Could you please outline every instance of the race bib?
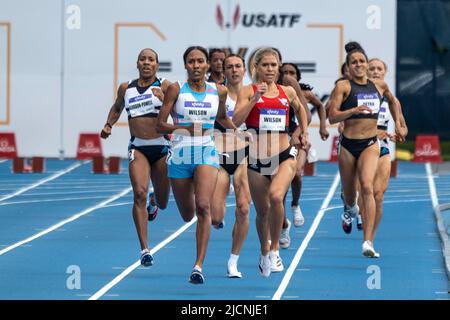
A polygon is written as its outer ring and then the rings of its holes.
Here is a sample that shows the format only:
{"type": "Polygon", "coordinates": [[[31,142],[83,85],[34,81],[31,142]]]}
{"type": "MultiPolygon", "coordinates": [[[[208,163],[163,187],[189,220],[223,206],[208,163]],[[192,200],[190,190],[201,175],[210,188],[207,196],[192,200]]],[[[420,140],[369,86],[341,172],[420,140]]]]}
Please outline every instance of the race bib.
{"type": "Polygon", "coordinates": [[[185,119],[191,121],[191,122],[198,121],[205,121],[210,120],[212,107],[210,102],[187,101],[185,101],[184,106],[184,113],[185,119]]]}
{"type": "Polygon", "coordinates": [[[284,131],[286,127],[286,110],[282,109],[261,109],[260,114],[259,129],[262,130],[280,131],[284,131]]]}
{"type": "Polygon", "coordinates": [[[135,117],[150,113],[154,111],[154,106],[152,102],[152,94],[146,94],[134,97],[133,97],[128,100],[128,102],[129,108],[128,106],[129,112],[131,117],[135,117]]]}
{"type": "MultiPolygon", "coordinates": [[[[374,113],[378,113],[380,108],[380,101],[378,95],[375,93],[360,93],[358,94],[357,95],[357,105],[359,106],[364,105],[370,108],[373,114],[374,113]]],[[[369,113],[368,111],[364,111],[364,113],[369,113]]]]}
{"type": "Polygon", "coordinates": [[[386,108],[382,106],[380,109],[380,111],[378,117],[378,125],[384,125],[386,120],[387,120],[386,112],[386,108]]]}
{"type": "Polygon", "coordinates": [[[387,111],[388,104],[385,102],[383,102],[380,107],[380,111],[379,113],[377,126],[387,126],[388,120],[389,122],[389,117],[387,111]]]}
{"type": "Polygon", "coordinates": [[[229,102],[228,104],[228,100],[227,98],[226,104],[226,108],[227,116],[230,118],[232,118],[234,111],[234,104],[232,105],[231,106],[229,102]]]}

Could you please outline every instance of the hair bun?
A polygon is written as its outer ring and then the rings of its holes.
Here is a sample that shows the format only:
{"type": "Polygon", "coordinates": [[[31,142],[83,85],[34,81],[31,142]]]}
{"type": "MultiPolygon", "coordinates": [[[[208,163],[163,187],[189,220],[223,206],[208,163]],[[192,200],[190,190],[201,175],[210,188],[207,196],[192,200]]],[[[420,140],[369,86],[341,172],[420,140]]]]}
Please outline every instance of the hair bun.
{"type": "Polygon", "coordinates": [[[352,41],[345,45],[345,49],[346,53],[349,53],[354,50],[360,50],[364,51],[362,47],[358,42],[352,41]]]}

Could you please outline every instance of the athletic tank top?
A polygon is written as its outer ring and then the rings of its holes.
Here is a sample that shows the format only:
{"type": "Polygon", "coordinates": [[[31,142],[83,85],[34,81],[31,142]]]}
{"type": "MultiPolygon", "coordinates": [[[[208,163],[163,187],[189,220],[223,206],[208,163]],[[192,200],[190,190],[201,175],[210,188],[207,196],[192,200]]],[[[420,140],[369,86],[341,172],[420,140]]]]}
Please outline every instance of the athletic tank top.
{"type": "MultiPolygon", "coordinates": [[[[236,101],[235,101],[228,96],[227,95],[226,104],[226,109],[227,115],[231,120],[233,116],[236,103],[236,101]]],[[[226,132],[226,128],[223,127],[219,122],[215,121],[214,126],[214,128],[222,132],[226,132]]],[[[246,130],[246,127],[244,122],[239,128],[241,130],[246,130]]]]}
{"type": "MultiPolygon", "coordinates": [[[[206,82],[206,87],[204,92],[199,93],[192,90],[187,82],[178,82],[180,89],[176,104],[173,110],[172,115],[175,124],[184,126],[188,126],[194,123],[201,123],[204,130],[213,129],[217,113],[219,102],[219,98],[216,84],[212,83],[206,82]]],[[[185,146],[214,145],[212,134],[204,136],[189,136],[178,134],[174,132],[172,141],[173,145],[173,148],[185,146]]]]}
{"type": "Polygon", "coordinates": [[[124,105],[128,115],[128,119],[139,117],[157,117],[159,113],[160,109],[162,105],[162,101],[155,95],[153,93],[151,89],[154,88],[160,88],[163,81],[163,79],[156,78],[156,79],[151,85],[144,87],[138,87],[138,79],[128,81],[128,86],[125,92],[124,99],[124,105]]]}
{"type": "Polygon", "coordinates": [[[388,99],[384,96],[380,107],[380,111],[378,117],[377,125],[378,129],[387,130],[389,121],[391,118],[391,116],[389,108],[388,99]]]}
{"type": "MultiPolygon", "coordinates": [[[[245,122],[248,129],[252,129],[268,131],[288,132],[289,124],[289,109],[290,105],[289,100],[281,86],[277,84],[277,86],[279,93],[277,97],[271,98],[262,96],[253,107],[248,116],[245,122]]],[[[256,85],[253,85],[253,91],[256,92],[256,85]]]]}
{"type": "Polygon", "coordinates": [[[351,87],[351,91],[349,95],[345,101],[341,105],[341,112],[358,106],[365,105],[371,109],[373,113],[366,113],[353,115],[347,119],[357,119],[366,118],[373,119],[377,120],[381,102],[381,97],[374,83],[368,79],[366,85],[361,85],[349,80],[351,87]]]}
{"type": "MultiPolygon", "coordinates": [[[[291,105],[289,108],[289,119],[288,130],[289,134],[292,134],[295,130],[297,128],[298,124],[294,108],[291,105]]],[[[279,75],[279,77],[276,84],[283,85],[284,75],[284,73],[280,72],[279,75]]],[[[300,82],[300,86],[302,85],[300,82]]]]}

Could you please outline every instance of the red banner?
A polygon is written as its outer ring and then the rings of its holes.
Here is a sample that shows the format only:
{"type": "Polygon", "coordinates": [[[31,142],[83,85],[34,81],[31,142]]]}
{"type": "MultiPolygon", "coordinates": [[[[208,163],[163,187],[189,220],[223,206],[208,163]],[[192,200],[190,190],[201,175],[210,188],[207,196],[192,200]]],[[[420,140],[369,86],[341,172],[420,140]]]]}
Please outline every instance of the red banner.
{"type": "Polygon", "coordinates": [[[441,151],[439,141],[439,135],[417,135],[416,138],[414,157],[413,162],[442,162],[441,151]]]}
{"type": "Polygon", "coordinates": [[[12,159],[16,157],[17,157],[17,151],[15,139],[15,134],[13,133],[0,133],[0,158],[5,158],[12,159]]]}
{"type": "Polygon", "coordinates": [[[78,160],[87,159],[91,159],[97,156],[103,156],[100,139],[99,133],[81,133],[80,136],[77,151],[77,155],[76,159],[78,160]]]}
{"type": "Polygon", "coordinates": [[[333,139],[332,144],[332,148],[331,155],[329,161],[332,162],[337,162],[338,160],[338,150],[339,136],[334,136],[333,139]]]}

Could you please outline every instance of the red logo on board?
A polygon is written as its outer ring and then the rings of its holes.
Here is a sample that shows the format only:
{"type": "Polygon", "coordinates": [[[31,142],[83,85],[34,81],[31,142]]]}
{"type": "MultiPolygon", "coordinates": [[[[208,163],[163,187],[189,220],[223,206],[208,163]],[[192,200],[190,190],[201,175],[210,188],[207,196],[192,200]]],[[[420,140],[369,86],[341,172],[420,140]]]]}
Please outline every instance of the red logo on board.
{"type": "Polygon", "coordinates": [[[77,160],[86,159],[91,159],[97,156],[103,156],[100,140],[100,137],[98,133],[81,133],[80,136],[77,151],[77,160]]]}
{"type": "Polygon", "coordinates": [[[17,151],[15,139],[15,134],[13,133],[0,133],[0,158],[6,158],[11,159],[17,157],[17,151]]]}
{"type": "Polygon", "coordinates": [[[439,135],[417,135],[414,156],[414,162],[442,162],[441,151],[439,141],[439,135]]]}
{"type": "Polygon", "coordinates": [[[338,150],[339,136],[334,136],[333,139],[332,144],[332,148],[331,155],[329,161],[332,162],[337,162],[338,160],[338,150]]]}

